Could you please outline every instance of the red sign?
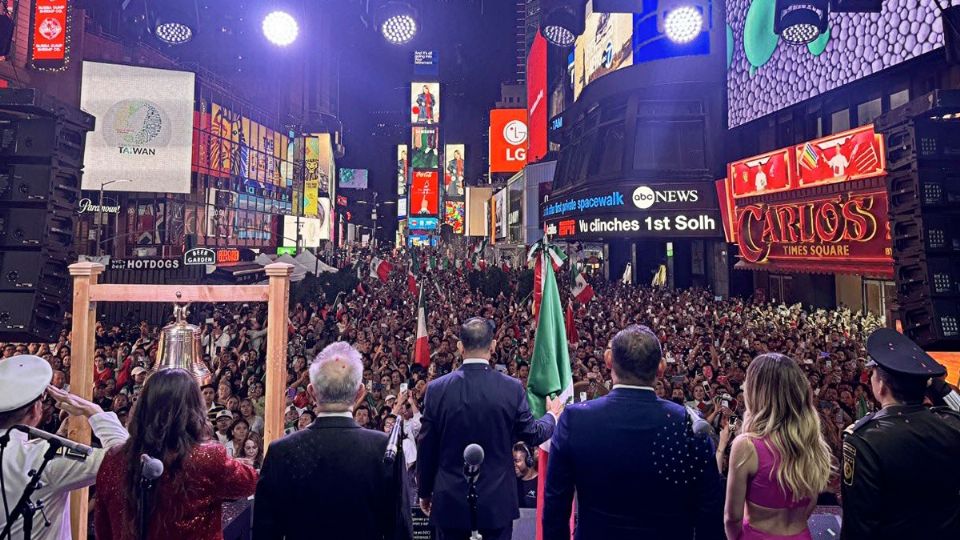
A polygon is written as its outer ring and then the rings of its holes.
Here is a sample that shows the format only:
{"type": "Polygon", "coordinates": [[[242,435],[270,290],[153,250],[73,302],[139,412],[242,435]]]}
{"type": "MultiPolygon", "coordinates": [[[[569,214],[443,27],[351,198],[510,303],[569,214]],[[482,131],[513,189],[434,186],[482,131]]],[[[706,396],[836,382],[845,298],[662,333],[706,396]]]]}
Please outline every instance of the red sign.
{"type": "Polygon", "coordinates": [[[729,176],[732,187],[734,198],[753,196],[790,189],[792,176],[791,169],[790,153],[788,149],[784,149],[732,163],[729,167],[729,176]]]}
{"type": "Polygon", "coordinates": [[[527,115],[529,123],[529,141],[527,158],[529,162],[536,162],[545,156],[548,150],[547,135],[547,42],[539,31],[533,41],[527,59],[526,73],[527,77],[527,102],[528,106],[527,115]]]}
{"type": "Polygon", "coordinates": [[[239,262],[240,258],[240,253],[238,249],[221,249],[217,251],[217,263],[230,263],[239,262]]]}
{"type": "Polygon", "coordinates": [[[572,236],[576,235],[576,220],[565,220],[558,223],[558,236],[563,237],[572,236]]]}
{"type": "Polygon", "coordinates": [[[892,251],[888,220],[888,198],[885,190],[864,193],[835,195],[828,198],[813,198],[776,204],[757,203],[738,207],[736,213],[736,229],[740,255],[746,263],[757,265],[771,264],[771,270],[776,270],[785,263],[797,261],[806,263],[809,271],[835,272],[856,268],[859,274],[892,276],[892,251]]]}
{"type": "Polygon", "coordinates": [[[526,165],[528,136],[527,109],[493,109],[490,114],[490,130],[489,134],[490,146],[490,173],[513,173],[521,170],[526,165]]]}
{"type": "Polygon", "coordinates": [[[439,209],[439,173],[436,171],[429,171],[415,170],[413,176],[409,194],[409,199],[410,203],[408,211],[409,215],[414,216],[421,216],[426,215],[437,216],[439,209]]]}
{"type": "Polygon", "coordinates": [[[796,188],[874,177],[885,173],[885,152],[881,135],[875,133],[872,125],[856,129],[796,146],[794,149],[798,172],[796,188]]]}
{"type": "Polygon", "coordinates": [[[47,67],[64,64],[66,60],[66,44],[69,30],[67,26],[68,0],[33,0],[32,25],[32,61],[47,67]]]}

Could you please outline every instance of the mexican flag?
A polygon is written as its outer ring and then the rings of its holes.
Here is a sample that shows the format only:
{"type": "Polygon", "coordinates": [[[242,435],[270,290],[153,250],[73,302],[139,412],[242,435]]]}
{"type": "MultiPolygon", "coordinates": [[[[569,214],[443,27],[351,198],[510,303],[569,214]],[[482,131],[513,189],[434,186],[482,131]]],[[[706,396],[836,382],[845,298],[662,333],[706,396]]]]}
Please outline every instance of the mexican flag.
{"type": "Polygon", "coordinates": [[[427,331],[427,307],[422,288],[419,294],[419,298],[417,312],[417,329],[414,353],[414,361],[425,368],[429,368],[430,362],[429,337],[427,331]]]}
{"type": "Polygon", "coordinates": [[[587,303],[595,296],[595,292],[591,285],[586,280],[582,272],[578,273],[571,288],[571,294],[575,300],[583,304],[587,303]]]}
{"type": "MultiPolygon", "coordinates": [[[[538,418],[546,414],[546,398],[550,396],[559,398],[566,402],[571,402],[573,397],[573,384],[564,317],[564,312],[561,302],[553,265],[545,264],[543,270],[544,279],[543,294],[527,386],[527,398],[533,415],[538,418]]],[[[537,539],[542,539],[542,524],[543,500],[549,456],[549,440],[540,446],[537,504],[537,539]]]]}
{"type": "Polygon", "coordinates": [[[378,278],[385,284],[388,280],[388,276],[392,269],[392,265],[388,262],[376,257],[372,259],[370,266],[370,277],[378,278]]]}
{"type": "Polygon", "coordinates": [[[575,314],[573,309],[572,302],[568,302],[565,314],[565,321],[567,338],[569,343],[574,344],[579,340],[579,335],[576,327],[575,314]]]}
{"type": "Polygon", "coordinates": [[[415,273],[414,272],[414,266],[412,262],[408,270],[407,283],[409,292],[414,295],[418,294],[417,282],[415,273]]]}

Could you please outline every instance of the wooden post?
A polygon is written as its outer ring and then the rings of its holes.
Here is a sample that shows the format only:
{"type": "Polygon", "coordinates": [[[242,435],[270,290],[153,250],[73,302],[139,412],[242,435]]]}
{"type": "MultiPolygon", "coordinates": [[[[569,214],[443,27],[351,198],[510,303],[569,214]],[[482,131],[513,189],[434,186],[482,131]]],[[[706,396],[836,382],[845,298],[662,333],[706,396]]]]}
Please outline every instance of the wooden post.
{"type": "MultiPolygon", "coordinates": [[[[72,392],[87,400],[93,400],[93,389],[96,313],[96,304],[90,301],[91,286],[95,285],[104,268],[103,264],[88,262],[79,262],[69,266],[69,272],[73,279],[73,291],[70,382],[72,392]]],[[[79,540],[87,539],[88,505],[88,488],[73,490],[70,496],[72,538],[79,540]]],[[[68,422],[68,439],[90,445],[91,439],[91,430],[88,422],[85,418],[73,417],[68,422]]]]}
{"type": "Polygon", "coordinates": [[[288,320],[290,279],[293,269],[292,265],[284,263],[273,263],[264,267],[269,280],[269,298],[268,302],[266,372],[264,426],[264,444],[265,448],[274,440],[282,437],[285,399],[287,364],[288,320]]]}

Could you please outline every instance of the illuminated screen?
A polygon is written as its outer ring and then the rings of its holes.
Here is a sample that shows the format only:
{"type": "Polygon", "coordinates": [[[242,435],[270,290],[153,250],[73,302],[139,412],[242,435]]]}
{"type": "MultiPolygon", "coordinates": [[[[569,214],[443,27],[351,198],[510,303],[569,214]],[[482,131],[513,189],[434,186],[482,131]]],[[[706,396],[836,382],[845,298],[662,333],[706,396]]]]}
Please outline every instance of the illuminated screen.
{"type": "Polygon", "coordinates": [[[413,82],[411,85],[411,123],[420,124],[434,124],[440,121],[440,87],[439,83],[433,82],[413,82]]]}
{"type": "Polygon", "coordinates": [[[436,127],[431,127],[413,126],[412,131],[411,144],[412,152],[410,156],[411,167],[415,169],[435,169],[439,167],[438,133],[436,127]]]}
{"type": "Polygon", "coordinates": [[[461,200],[465,197],[464,186],[465,148],[464,144],[450,144],[445,145],[444,158],[445,163],[444,170],[444,195],[445,199],[452,199],[461,200]]]}
{"type": "Polygon", "coordinates": [[[939,10],[933,0],[924,0],[905,4],[886,2],[882,12],[865,14],[839,13],[829,15],[829,31],[813,42],[802,46],[792,46],[783,42],[773,31],[775,0],[730,0],[727,4],[727,22],[728,42],[727,71],[729,126],[735,127],[900,63],[942,46],[943,36],[939,10]]]}
{"type": "Polygon", "coordinates": [[[451,201],[445,201],[444,224],[450,224],[455,234],[463,234],[464,230],[465,208],[465,202],[451,201]]]}
{"type": "Polygon", "coordinates": [[[397,145],[397,152],[396,156],[397,162],[397,168],[396,172],[397,180],[397,190],[398,196],[406,195],[407,189],[407,185],[409,181],[409,170],[408,149],[408,145],[397,145]]]}
{"type": "Polygon", "coordinates": [[[409,212],[411,216],[429,215],[437,216],[439,209],[439,180],[437,171],[423,171],[415,170],[413,173],[413,179],[409,194],[409,212]]]}
{"type": "Polygon", "coordinates": [[[339,185],[341,188],[358,189],[367,189],[368,185],[368,171],[365,169],[340,168],[339,171],[339,185]]]}
{"type": "Polygon", "coordinates": [[[598,13],[593,11],[593,1],[586,4],[585,30],[577,39],[575,45],[575,70],[579,71],[574,84],[574,100],[578,97],[583,87],[604,75],[633,64],[633,45],[632,41],[634,17],[629,13],[598,13]]]}

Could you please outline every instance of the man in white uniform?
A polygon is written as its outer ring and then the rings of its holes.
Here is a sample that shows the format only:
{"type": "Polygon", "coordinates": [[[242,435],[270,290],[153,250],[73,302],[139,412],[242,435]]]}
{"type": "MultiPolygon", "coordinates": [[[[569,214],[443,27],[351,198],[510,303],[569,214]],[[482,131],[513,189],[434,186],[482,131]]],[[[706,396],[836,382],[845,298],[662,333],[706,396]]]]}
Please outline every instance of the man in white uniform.
{"type": "MultiPolygon", "coordinates": [[[[57,540],[71,539],[69,500],[69,491],[95,484],[96,475],[107,449],[124,442],[129,435],[113,412],[106,413],[96,404],[51,386],[52,369],[44,359],[30,355],[19,355],[0,360],[0,435],[9,434],[10,440],[3,450],[0,465],[3,505],[0,509],[0,531],[6,526],[8,516],[14,509],[29,481],[28,471],[36,470],[41,464],[49,443],[42,440],[28,440],[26,433],[10,429],[16,425],[38,426],[42,418],[42,403],[44,395],[48,394],[57,402],[58,408],[74,416],[85,416],[104,448],[96,450],[84,460],[64,457],[62,452],[47,465],[41,479],[41,487],[34,492],[32,499],[35,503],[41,501],[49,527],[44,526],[44,519],[39,513],[35,516],[32,539],[57,540]]],[[[11,539],[18,540],[23,538],[23,517],[13,522],[11,539]]]]}

